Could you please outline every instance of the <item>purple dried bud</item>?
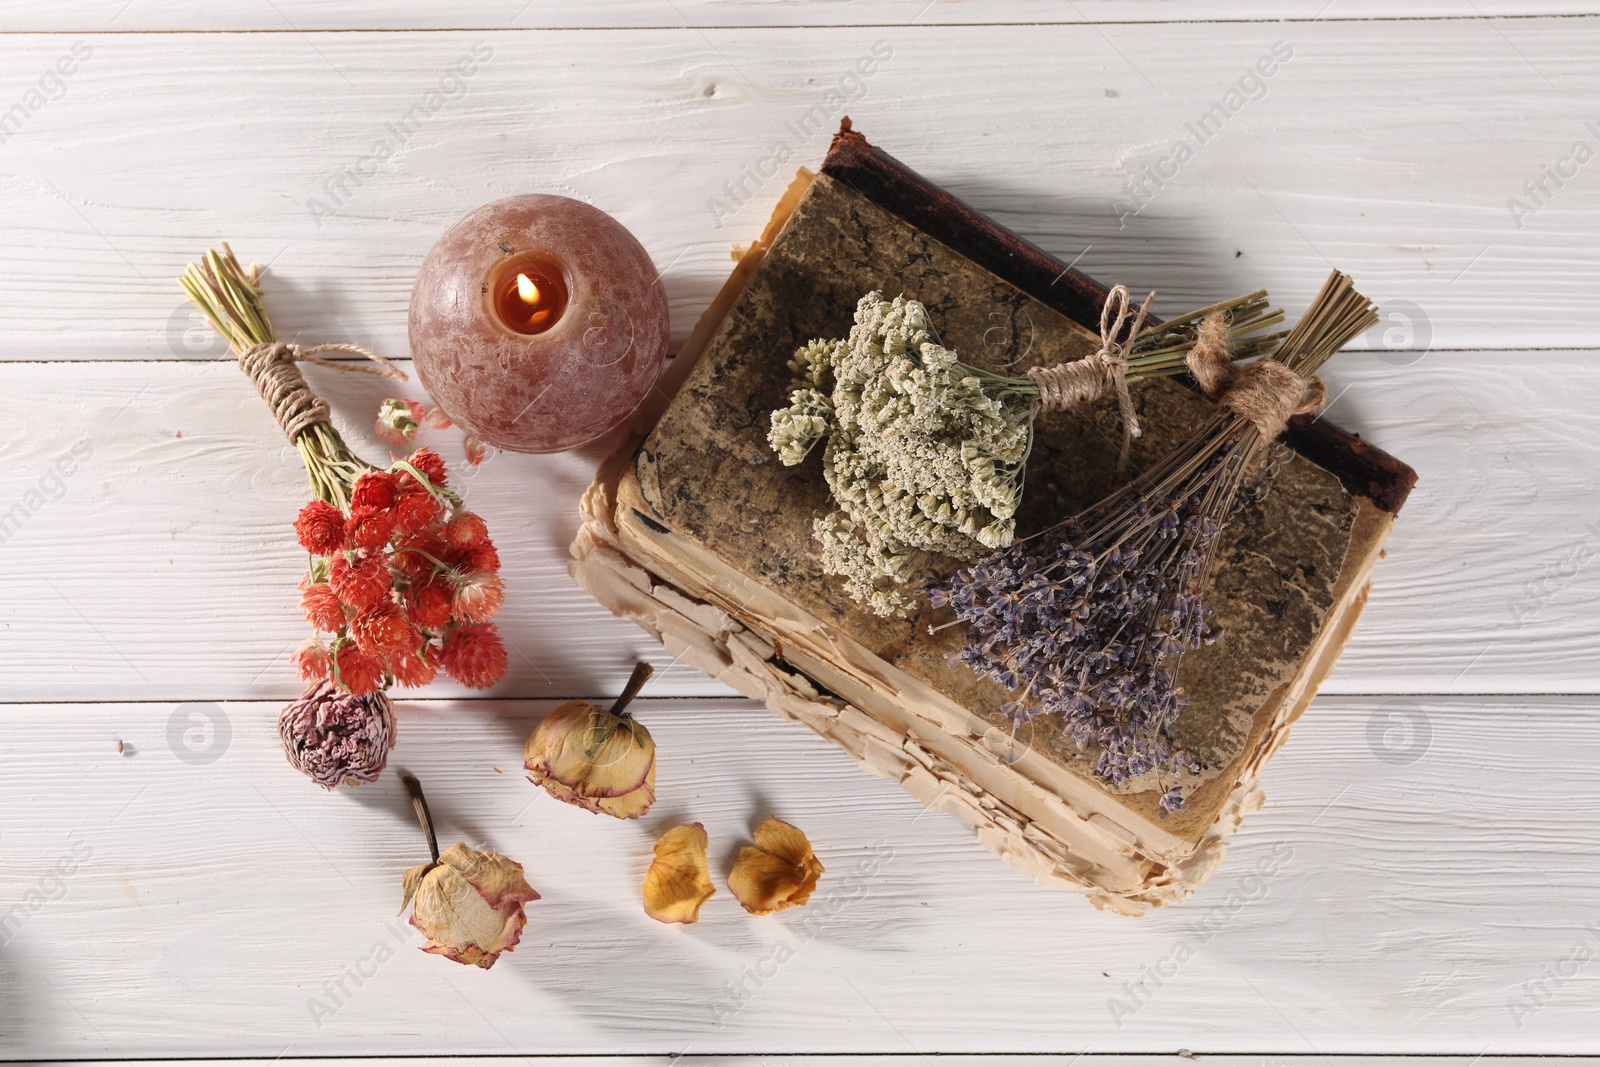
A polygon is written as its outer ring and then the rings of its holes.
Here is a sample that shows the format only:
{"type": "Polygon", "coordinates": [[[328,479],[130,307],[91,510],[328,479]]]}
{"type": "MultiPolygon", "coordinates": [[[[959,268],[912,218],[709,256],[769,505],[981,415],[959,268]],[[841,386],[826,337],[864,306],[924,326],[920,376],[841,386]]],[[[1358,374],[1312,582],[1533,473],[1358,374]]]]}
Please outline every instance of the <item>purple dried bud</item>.
{"type": "Polygon", "coordinates": [[[356,785],[376,780],[386,763],[388,752],[394,746],[395,726],[389,696],[380,690],[355,697],[328,680],[309,688],[302,697],[286,706],[279,717],[279,733],[287,760],[317,784],[331,790],[342,784],[356,785]]]}

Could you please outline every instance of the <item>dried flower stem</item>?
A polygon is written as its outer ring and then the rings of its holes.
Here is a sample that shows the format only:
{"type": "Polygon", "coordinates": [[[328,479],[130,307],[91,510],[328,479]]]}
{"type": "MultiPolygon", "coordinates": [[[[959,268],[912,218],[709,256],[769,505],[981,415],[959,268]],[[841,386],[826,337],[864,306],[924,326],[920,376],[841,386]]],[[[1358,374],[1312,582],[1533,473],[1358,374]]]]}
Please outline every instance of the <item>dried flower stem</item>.
{"type": "MultiPolygon", "coordinates": [[[[277,339],[261,300],[260,271],[254,263],[247,269],[242,267],[229,246],[224,242],[221,252],[209,249],[199,263],[191,263],[179,278],[180,286],[237,355],[277,339]]],[[[329,422],[319,420],[298,434],[293,441],[306,467],[313,497],[348,510],[353,483],[363,473],[380,469],[358,457],[329,422]]]]}
{"type": "Polygon", "coordinates": [[[625,709],[637,696],[654,672],[653,666],[647,662],[639,661],[635,666],[623,690],[610,709],[610,714],[622,717],[630,717],[625,709]]]}
{"type": "Polygon", "coordinates": [[[412,800],[413,806],[428,842],[432,863],[436,865],[440,859],[440,852],[430,811],[419,780],[409,773],[401,773],[401,780],[412,800]]]}

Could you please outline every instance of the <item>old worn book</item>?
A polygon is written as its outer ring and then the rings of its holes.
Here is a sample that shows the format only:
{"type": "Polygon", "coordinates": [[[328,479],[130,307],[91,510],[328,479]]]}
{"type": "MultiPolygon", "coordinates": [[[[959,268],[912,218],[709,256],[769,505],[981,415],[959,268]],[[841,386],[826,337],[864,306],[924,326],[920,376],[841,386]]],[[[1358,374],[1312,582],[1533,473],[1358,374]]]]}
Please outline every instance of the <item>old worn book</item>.
{"type": "MultiPolygon", "coordinates": [[[[766,441],[770,412],[788,402],[790,355],[809,338],[845,336],[858,297],[875,289],[926,303],[946,345],[966,359],[1010,372],[1092,353],[1104,288],[992,223],[872,146],[846,126],[816,176],[802,172],[680,352],[630,440],[605,462],[582,504],[584,524],[573,547],[573,575],[612,611],[639,621],[677,656],[841,745],[868,771],[897,779],[914,797],[973,826],[982,844],[1038,880],[1083,890],[1096,905],[1132,914],[1188,895],[1216,866],[1242,816],[1262,803],[1257,776],[1331,669],[1366,599],[1372,567],[1416,475],[1404,464],[1320,419],[1298,418],[1248,485],[1226,534],[1208,598],[1227,636],[1185,658],[1182,678],[1189,700],[1175,739],[1201,762],[1203,779],[1178,813],[1163,814],[1155,781],[1136,780],[1116,789],[1092,772],[1097,753],[1078,750],[1046,716],[1018,729],[998,711],[1004,692],[946,658],[962,642],[959,626],[930,635],[931,609],[909,619],[881,619],[858,607],[820,567],[811,522],[832,508],[816,454],[799,467],[782,467],[766,441]]],[[[1136,443],[1129,472],[1118,474],[1116,404],[1041,417],[1028,470],[1021,534],[1088,507],[1199,424],[1211,403],[1181,381],[1154,381],[1134,387],[1144,436],[1136,443]]]]}

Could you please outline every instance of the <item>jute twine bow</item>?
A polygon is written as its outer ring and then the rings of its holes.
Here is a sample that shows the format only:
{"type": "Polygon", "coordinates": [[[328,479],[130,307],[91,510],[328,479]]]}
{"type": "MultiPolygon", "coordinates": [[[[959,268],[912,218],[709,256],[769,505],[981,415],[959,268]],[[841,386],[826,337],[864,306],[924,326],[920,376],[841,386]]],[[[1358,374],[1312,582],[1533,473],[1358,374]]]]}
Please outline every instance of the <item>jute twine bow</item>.
{"type": "Polygon", "coordinates": [[[364,373],[406,381],[407,375],[381,356],[359,345],[340,343],[318,345],[303,349],[292,343],[275,341],[255,345],[239,354],[238,363],[267,403],[280,427],[291,442],[313,426],[330,420],[330,410],[326,402],[312,392],[296,364],[300,362],[310,363],[347,373],[364,373]],[[317,353],[343,351],[359,354],[375,362],[376,366],[316,359],[317,353]]]}
{"type": "Polygon", "coordinates": [[[1156,294],[1152,290],[1134,315],[1132,325],[1123,333],[1132,309],[1130,293],[1126,286],[1119,284],[1110,290],[1102,307],[1100,321],[1101,347],[1089,357],[1049,367],[1036,367],[1027,371],[1027,376],[1039,385],[1042,410],[1063,410],[1103,397],[1109,390],[1117,396],[1123,429],[1123,441],[1119,466],[1126,462],[1132,439],[1142,435],[1127,383],[1128,350],[1143,327],[1156,294]]]}
{"type": "Polygon", "coordinates": [[[1204,392],[1216,402],[1253,423],[1265,441],[1272,441],[1283,432],[1290,416],[1322,410],[1326,399],[1326,387],[1319,377],[1304,378],[1275,358],[1266,358],[1241,366],[1232,363],[1227,344],[1227,326],[1222,314],[1216,313],[1201,322],[1195,344],[1186,355],[1186,363],[1204,392]]]}

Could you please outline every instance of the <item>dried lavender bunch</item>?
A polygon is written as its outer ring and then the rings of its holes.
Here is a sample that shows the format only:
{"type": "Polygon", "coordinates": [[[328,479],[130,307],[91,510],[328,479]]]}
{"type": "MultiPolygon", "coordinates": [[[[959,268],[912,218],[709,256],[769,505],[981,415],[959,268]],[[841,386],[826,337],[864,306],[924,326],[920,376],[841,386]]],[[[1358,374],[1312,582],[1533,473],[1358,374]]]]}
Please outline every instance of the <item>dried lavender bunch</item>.
{"type": "Polygon", "coordinates": [[[1188,364],[1221,409],[1148,471],[1083,514],[924,586],[932,604],[954,608],[957,622],[969,625],[967,641],[953,659],[1012,691],[1002,710],[1021,722],[1041,713],[1060,714],[1065,732],[1082,748],[1098,748],[1096,771],[1117,786],[1152,772],[1164,788],[1160,806],[1168,813],[1180,809],[1186,792],[1176,779],[1199,768],[1171,742],[1171,732],[1187,702],[1178,679],[1183,653],[1220,638],[1204,599],[1217,541],[1245,475],[1291,414],[1320,408],[1325,394],[1314,374],[1335,351],[1377,321],[1375,308],[1336,271],[1273,356],[1241,369],[1232,365],[1221,348],[1223,323],[1207,318],[1188,364]]]}
{"type": "MultiPolygon", "coordinates": [[[[859,300],[848,339],[812,341],[798,350],[789,365],[796,375],[789,406],[772,413],[769,441],[785,465],[796,465],[824,440],[823,470],[838,510],[813,521],[824,572],[845,578],[845,592],[880,616],[906,614],[916,603],[905,589],[925,552],[967,559],[1011,542],[1035,420],[1046,403],[1066,406],[1094,395],[1102,365],[1096,364],[1079,389],[1064,389],[1050,374],[1011,378],[961,362],[956,353],[939,343],[926,308],[918,301],[871,292],[859,300]]],[[[1120,287],[1124,314],[1101,323],[1108,345],[1118,345],[1115,367],[1118,383],[1182,372],[1184,353],[1198,341],[1201,324],[1218,315],[1226,325],[1225,347],[1233,359],[1255,354],[1279,340],[1276,335],[1251,336],[1282,318],[1267,311],[1265,292],[1258,292],[1140,331],[1145,308],[1126,332],[1127,292],[1120,287]]]]}

